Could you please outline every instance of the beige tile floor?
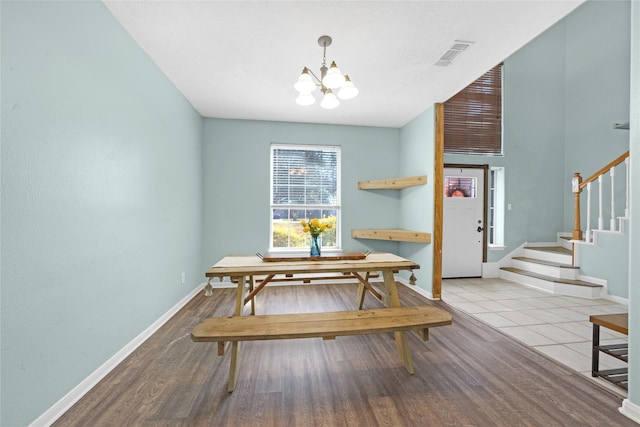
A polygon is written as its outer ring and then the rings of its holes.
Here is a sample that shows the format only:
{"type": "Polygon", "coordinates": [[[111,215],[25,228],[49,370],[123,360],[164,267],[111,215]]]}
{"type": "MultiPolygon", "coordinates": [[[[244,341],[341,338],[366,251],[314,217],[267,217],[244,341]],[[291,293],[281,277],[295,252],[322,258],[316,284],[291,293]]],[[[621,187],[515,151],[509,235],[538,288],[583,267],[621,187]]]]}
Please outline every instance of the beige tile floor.
{"type": "MultiPolygon", "coordinates": [[[[626,398],[627,392],[601,379],[592,379],[591,372],[592,325],[589,321],[589,315],[628,312],[628,306],[603,299],[587,299],[556,295],[502,279],[449,279],[443,280],[442,300],[451,305],[481,320],[533,348],[579,372],[626,398]]],[[[625,335],[601,327],[601,344],[612,344],[628,341],[625,335]]],[[[601,352],[600,361],[600,369],[608,369],[626,367],[625,363],[601,352]]]]}

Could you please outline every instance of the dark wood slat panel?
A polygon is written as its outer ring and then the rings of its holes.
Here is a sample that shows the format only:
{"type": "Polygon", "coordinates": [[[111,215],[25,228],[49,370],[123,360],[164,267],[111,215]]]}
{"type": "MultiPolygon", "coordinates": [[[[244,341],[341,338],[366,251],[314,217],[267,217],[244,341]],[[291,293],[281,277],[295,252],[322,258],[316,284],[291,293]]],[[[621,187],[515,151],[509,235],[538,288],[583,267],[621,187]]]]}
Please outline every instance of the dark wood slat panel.
{"type": "Polygon", "coordinates": [[[502,110],[502,66],[500,63],[444,103],[444,153],[473,154],[501,154],[502,110]]]}
{"type": "MultiPolygon", "coordinates": [[[[417,374],[409,375],[398,359],[392,334],[353,336],[331,341],[313,340],[258,341],[244,342],[241,357],[242,372],[232,395],[227,393],[229,355],[218,357],[216,343],[192,343],[188,334],[202,319],[213,316],[227,316],[233,313],[235,289],[214,289],[212,297],[205,298],[200,294],[112,372],[57,422],[57,426],[271,426],[372,426],[383,425],[426,426],[460,425],[477,426],[637,426],[617,411],[622,399],[606,389],[479,321],[441,302],[428,301],[405,286],[399,286],[400,299],[403,306],[434,305],[453,312],[453,325],[431,329],[430,341],[424,342],[413,334],[409,335],[417,374]]],[[[262,314],[349,310],[354,308],[357,284],[267,287],[258,297],[258,312],[262,314]]],[[[364,308],[380,308],[382,303],[367,295],[364,308]]]]}

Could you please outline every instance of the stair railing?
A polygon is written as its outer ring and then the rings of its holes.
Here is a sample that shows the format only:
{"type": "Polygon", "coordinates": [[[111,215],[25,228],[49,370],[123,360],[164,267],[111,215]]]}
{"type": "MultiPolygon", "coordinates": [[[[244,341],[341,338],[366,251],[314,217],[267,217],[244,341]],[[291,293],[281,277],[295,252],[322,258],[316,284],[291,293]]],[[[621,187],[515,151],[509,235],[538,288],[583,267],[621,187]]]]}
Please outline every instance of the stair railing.
{"type": "Polygon", "coordinates": [[[626,176],[625,203],[624,216],[629,218],[629,151],[623,154],[611,162],[583,181],[579,173],[576,172],[572,178],[572,191],[574,194],[574,229],[572,233],[572,239],[577,240],[582,240],[583,238],[580,221],[580,194],[585,187],[587,189],[586,226],[584,237],[585,242],[588,243],[592,240],[591,217],[591,191],[592,183],[597,180],[598,184],[598,226],[597,230],[604,230],[603,201],[603,178],[608,172],[610,177],[611,193],[611,211],[609,229],[612,231],[617,231],[617,223],[615,213],[615,171],[617,166],[624,162],[625,166],[626,176]]]}

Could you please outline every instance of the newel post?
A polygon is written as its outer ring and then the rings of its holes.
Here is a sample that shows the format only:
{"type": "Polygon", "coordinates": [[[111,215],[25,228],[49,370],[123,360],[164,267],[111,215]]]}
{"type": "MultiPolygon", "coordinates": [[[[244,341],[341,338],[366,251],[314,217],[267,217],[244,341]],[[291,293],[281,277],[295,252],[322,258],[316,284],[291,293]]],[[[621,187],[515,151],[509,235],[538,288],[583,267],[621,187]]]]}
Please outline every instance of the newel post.
{"type": "Polygon", "coordinates": [[[580,184],[582,183],[582,179],[579,173],[576,172],[572,178],[572,191],[574,194],[575,203],[574,206],[574,229],[572,235],[572,240],[582,240],[582,234],[580,222],[580,191],[581,193],[580,184]]]}

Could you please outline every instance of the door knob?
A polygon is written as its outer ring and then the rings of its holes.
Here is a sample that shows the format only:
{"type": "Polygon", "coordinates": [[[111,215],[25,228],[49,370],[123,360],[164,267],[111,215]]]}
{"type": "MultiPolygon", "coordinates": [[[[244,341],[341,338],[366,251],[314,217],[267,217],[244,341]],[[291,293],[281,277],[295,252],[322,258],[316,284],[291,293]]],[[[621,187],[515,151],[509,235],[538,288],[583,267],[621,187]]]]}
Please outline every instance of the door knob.
{"type": "Polygon", "coordinates": [[[485,229],[483,227],[479,226],[478,225],[477,232],[481,232],[485,229]]]}

